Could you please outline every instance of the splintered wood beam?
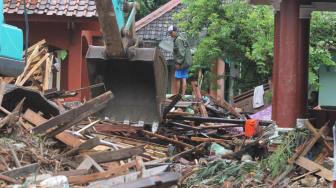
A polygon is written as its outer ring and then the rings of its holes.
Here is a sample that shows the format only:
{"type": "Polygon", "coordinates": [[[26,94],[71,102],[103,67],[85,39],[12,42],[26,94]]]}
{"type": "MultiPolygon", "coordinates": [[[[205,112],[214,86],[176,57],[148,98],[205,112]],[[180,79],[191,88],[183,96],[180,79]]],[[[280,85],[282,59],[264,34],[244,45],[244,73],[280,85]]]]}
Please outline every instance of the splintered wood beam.
{"type": "Polygon", "coordinates": [[[75,124],[104,108],[107,104],[113,97],[112,93],[113,92],[109,91],[99,96],[76,108],[70,110],[66,112],[51,119],[37,127],[34,128],[33,131],[36,134],[48,134],[48,136],[54,136],[67,129],[71,127],[75,124]],[[49,133],[45,133],[50,129],[55,127],[57,127],[57,128],[49,133]]]}
{"type": "Polygon", "coordinates": [[[27,176],[31,174],[36,172],[38,170],[39,166],[39,164],[35,163],[33,164],[28,165],[18,168],[8,171],[1,173],[0,175],[4,175],[12,178],[15,178],[27,176]]]}
{"type": "Polygon", "coordinates": [[[0,180],[2,180],[12,184],[21,184],[22,182],[13,178],[9,177],[10,176],[0,175],[0,180]]]}
{"type": "Polygon", "coordinates": [[[0,121],[0,127],[1,129],[4,125],[9,124],[13,124],[17,122],[18,121],[18,117],[21,112],[22,107],[25,100],[25,98],[23,98],[17,105],[12,112],[7,115],[7,116],[0,121]]]}
{"type": "Polygon", "coordinates": [[[69,151],[64,154],[64,156],[70,156],[78,154],[81,150],[89,150],[101,144],[100,138],[99,137],[95,137],[95,138],[90,139],[81,144],[77,147],[76,147],[69,151]]]}
{"type": "Polygon", "coordinates": [[[322,139],[323,144],[325,145],[329,152],[330,153],[331,153],[333,152],[333,148],[323,137],[329,133],[325,131],[329,131],[328,126],[329,122],[324,126],[327,126],[322,129],[322,127],[318,132],[315,128],[310,122],[309,120],[305,120],[305,126],[312,132],[314,136],[319,137],[323,138],[322,139]]]}
{"type": "MultiPolygon", "coordinates": [[[[39,126],[48,121],[48,120],[43,117],[39,114],[29,109],[28,108],[24,114],[23,113],[23,118],[27,121],[34,125],[38,127],[39,126]]],[[[82,144],[82,141],[70,133],[66,132],[63,132],[57,135],[56,134],[56,139],[57,139],[67,145],[73,147],[77,147],[82,144]]]]}
{"type": "Polygon", "coordinates": [[[316,176],[317,175],[324,178],[329,181],[333,181],[333,174],[331,170],[327,169],[324,167],[310,160],[303,157],[299,157],[296,161],[295,163],[301,167],[309,171],[321,170],[318,172],[316,172],[316,176]]]}
{"type": "Polygon", "coordinates": [[[128,163],[119,167],[114,168],[104,172],[94,173],[86,175],[76,176],[72,176],[68,177],[69,183],[71,184],[80,185],[87,184],[87,183],[99,180],[107,179],[113,177],[123,175],[128,173],[129,171],[128,169],[135,166],[137,164],[134,162],[130,162],[132,163],[128,163]]]}
{"type": "Polygon", "coordinates": [[[224,101],[219,101],[211,97],[212,101],[218,106],[225,109],[231,113],[231,114],[240,119],[245,119],[244,116],[237,112],[234,107],[233,107],[227,102],[223,100],[224,101]]]}
{"type": "Polygon", "coordinates": [[[115,151],[106,151],[89,154],[90,157],[98,163],[103,163],[120,160],[126,159],[136,155],[140,155],[144,153],[145,151],[144,147],[142,146],[138,147],[135,147],[117,150],[115,151]]]}

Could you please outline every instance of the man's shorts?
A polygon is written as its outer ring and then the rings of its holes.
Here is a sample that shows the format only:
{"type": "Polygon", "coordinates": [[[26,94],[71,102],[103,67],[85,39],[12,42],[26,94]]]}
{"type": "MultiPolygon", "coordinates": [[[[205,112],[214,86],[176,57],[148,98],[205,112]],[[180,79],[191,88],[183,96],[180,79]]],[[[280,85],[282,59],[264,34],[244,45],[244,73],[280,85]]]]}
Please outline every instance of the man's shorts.
{"type": "Polygon", "coordinates": [[[185,79],[183,78],[187,79],[188,77],[188,72],[189,74],[188,68],[184,68],[186,69],[179,69],[175,71],[175,78],[180,79],[185,79]]]}

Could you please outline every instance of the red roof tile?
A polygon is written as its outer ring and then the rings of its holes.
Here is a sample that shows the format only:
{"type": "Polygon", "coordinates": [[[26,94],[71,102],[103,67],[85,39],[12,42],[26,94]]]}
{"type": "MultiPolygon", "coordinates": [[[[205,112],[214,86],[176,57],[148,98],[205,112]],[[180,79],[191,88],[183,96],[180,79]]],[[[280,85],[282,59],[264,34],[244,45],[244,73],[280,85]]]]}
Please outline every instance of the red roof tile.
{"type": "MultiPolygon", "coordinates": [[[[96,16],[96,8],[94,0],[26,0],[27,14],[52,15],[61,16],[78,17],[92,17],[96,16]]],[[[23,14],[24,10],[23,1],[21,0],[4,0],[4,12],[8,14],[23,14]]]]}
{"type": "Polygon", "coordinates": [[[135,30],[137,31],[153,21],[160,17],[166,13],[170,11],[181,3],[180,0],[172,0],[170,1],[156,10],[140,20],[136,22],[135,26],[135,30]]]}

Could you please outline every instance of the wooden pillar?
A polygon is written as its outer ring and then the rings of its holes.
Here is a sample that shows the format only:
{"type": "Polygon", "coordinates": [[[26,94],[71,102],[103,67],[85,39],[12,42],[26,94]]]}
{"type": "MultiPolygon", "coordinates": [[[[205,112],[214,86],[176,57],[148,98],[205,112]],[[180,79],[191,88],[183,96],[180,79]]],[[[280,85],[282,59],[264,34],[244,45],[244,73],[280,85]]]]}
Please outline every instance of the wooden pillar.
{"type": "MultiPolygon", "coordinates": [[[[68,90],[73,90],[81,88],[81,84],[82,66],[82,56],[81,41],[82,35],[81,37],[81,32],[79,29],[75,29],[71,35],[71,41],[69,45],[68,52],[69,50],[68,57],[69,55],[67,69],[68,78],[67,82],[68,90]]],[[[69,100],[81,100],[82,94],[81,96],[81,92],[78,92],[78,95],[74,98],[69,98],[69,100]]]]}
{"type": "Polygon", "coordinates": [[[276,10],[274,20],[274,57],[273,66],[272,83],[272,87],[271,89],[273,94],[272,101],[272,119],[276,121],[277,119],[277,106],[278,99],[277,92],[275,92],[275,88],[277,88],[279,80],[278,77],[278,70],[279,64],[280,42],[280,11],[278,10],[276,10]]]}
{"type": "Polygon", "coordinates": [[[219,59],[215,61],[215,66],[213,66],[212,73],[217,77],[216,79],[216,80],[213,81],[210,91],[210,95],[214,98],[220,101],[222,101],[224,100],[225,88],[225,80],[223,76],[225,76],[225,64],[224,60],[220,59],[219,59]],[[222,77],[219,79],[217,79],[219,77],[222,77]]]}
{"type": "Polygon", "coordinates": [[[295,127],[296,123],[296,120],[299,116],[300,111],[298,91],[301,89],[299,81],[299,64],[299,14],[300,0],[282,0],[280,8],[281,13],[280,17],[280,50],[279,65],[276,70],[277,78],[277,83],[275,88],[276,98],[276,114],[277,122],[280,127],[286,128],[291,127],[295,127]]]}
{"type": "MultiPolygon", "coordinates": [[[[307,112],[308,100],[308,90],[309,58],[310,34],[310,25],[311,11],[309,10],[304,10],[300,12],[299,34],[299,67],[298,71],[299,79],[299,85],[300,87],[297,94],[298,94],[299,100],[299,118],[306,118],[308,111],[307,112]]],[[[309,4],[309,0],[304,3],[309,4]]]]}

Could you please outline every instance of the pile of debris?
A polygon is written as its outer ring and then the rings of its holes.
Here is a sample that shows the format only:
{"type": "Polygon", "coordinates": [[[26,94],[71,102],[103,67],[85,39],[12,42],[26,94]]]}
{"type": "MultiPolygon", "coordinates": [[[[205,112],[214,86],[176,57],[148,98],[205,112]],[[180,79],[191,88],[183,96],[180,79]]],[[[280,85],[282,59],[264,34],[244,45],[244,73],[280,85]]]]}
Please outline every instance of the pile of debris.
{"type": "MultiPolygon", "coordinates": [[[[111,121],[108,117],[101,118],[98,113],[104,109],[113,98],[112,92],[108,91],[84,103],[74,107],[69,107],[54,100],[54,93],[40,92],[45,90],[44,83],[47,83],[51,55],[46,51],[45,40],[29,48],[28,63],[24,73],[14,81],[18,86],[2,83],[0,87],[0,186],[12,187],[27,186],[56,187],[82,186],[93,187],[169,187],[174,185],[181,187],[289,187],[321,187],[328,186],[332,180],[332,139],[329,135],[330,128],[328,123],[317,131],[308,119],[301,128],[283,131],[276,126],[275,122],[251,119],[247,114],[241,114],[227,102],[217,100],[205,95],[200,103],[190,99],[182,99],[182,95],[175,95],[167,98],[161,123],[159,127],[111,121]]],[[[56,91],[57,98],[61,97],[56,91]]]]}

